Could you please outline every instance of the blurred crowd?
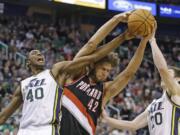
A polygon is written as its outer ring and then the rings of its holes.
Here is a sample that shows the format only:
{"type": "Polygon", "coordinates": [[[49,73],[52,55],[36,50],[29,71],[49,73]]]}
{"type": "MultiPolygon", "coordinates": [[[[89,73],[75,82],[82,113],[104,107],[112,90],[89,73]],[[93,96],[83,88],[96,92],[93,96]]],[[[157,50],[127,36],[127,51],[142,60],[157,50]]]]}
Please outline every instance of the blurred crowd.
{"type": "MultiPolygon", "coordinates": [[[[48,68],[52,66],[55,62],[63,60],[71,60],[76,53],[88,40],[94,32],[94,30],[88,31],[81,29],[81,24],[77,23],[69,23],[68,21],[61,19],[55,24],[48,23],[37,19],[24,17],[0,16],[0,106],[0,111],[6,107],[11,100],[13,92],[19,84],[19,81],[29,76],[30,73],[23,62],[24,58],[31,49],[40,49],[46,57],[46,67],[48,68]],[[5,47],[2,45],[4,42],[8,47],[8,55],[6,55],[5,47]]],[[[128,85],[123,92],[118,95],[108,103],[107,110],[110,116],[120,119],[131,120],[145,109],[152,100],[161,96],[162,92],[160,86],[160,79],[157,71],[153,63],[150,48],[147,47],[144,60],[134,78],[128,85]]],[[[164,38],[158,39],[158,43],[169,65],[180,66],[180,47],[179,49],[180,42],[177,40],[176,42],[166,37],[164,38]]],[[[121,61],[119,67],[112,72],[110,76],[116,76],[118,72],[123,70],[127,66],[137,47],[139,40],[133,40],[124,43],[120,48],[116,50],[118,53],[121,61]]],[[[21,107],[4,125],[0,126],[0,135],[16,135],[21,114],[21,107]]],[[[106,123],[99,122],[96,135],[129,135],[133,134],[142,135],[148,135],[148,131],[147,128],[137,131],[137,133],[133,133],[126,131],[115,130],[108,127],[106,123]]],[[[120,30],[117,29],[115,32],[110,34],[109,39],[117,35],[120,30]]]]}

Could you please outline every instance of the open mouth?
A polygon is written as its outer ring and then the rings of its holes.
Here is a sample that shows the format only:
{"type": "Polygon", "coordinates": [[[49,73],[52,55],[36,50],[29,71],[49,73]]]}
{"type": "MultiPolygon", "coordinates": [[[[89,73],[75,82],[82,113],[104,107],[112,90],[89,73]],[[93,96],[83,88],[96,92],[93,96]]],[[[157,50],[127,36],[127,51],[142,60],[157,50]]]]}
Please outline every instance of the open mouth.
{"type": "Polygon", "coordinates": [[[44,59],[42,58],[38,58],[38,62],[44,62],[44,59]]]}

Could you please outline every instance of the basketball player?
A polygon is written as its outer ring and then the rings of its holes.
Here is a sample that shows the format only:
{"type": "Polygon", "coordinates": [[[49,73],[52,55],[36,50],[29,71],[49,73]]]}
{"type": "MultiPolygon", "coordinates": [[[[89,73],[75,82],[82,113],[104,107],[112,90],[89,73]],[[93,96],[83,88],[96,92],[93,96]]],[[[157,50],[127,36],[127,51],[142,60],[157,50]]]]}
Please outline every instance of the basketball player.
{"type": "MultiPolygon", "coordinates": [[[[138,48],[134,56],[128,65],[126,69],[122,72],[112,81],[108,81],[108,77],[113,67],[117,65],[118,61],[117,54],[111,53],[99,61],[95,62],[94,67],[87,74],[87,72],[83,75],[79,77],[79,79],[71,81],[68,81],[68,84],[64,86],[62,102],[62,116],[60,134],[63,135],[94,135],[96,130],[97,120],[101,113],[101,109],[106,103],[110,99],[119,93],[127,84],[131,79],[139,67],[143,58],[145,48],[147,43],[150,38],[149,34],[148,36],[142,39],[138,48]]],[[[87,51],[88,45],[77,55],[83,55],[83,53],[87,51]]]]}
{"type": "MultiPolygon", "coordinates": [[[[80,68],[85,65],[87,65],[100,59],[119,45],[123,41],[128,38],[128,33],[126,32],[119,36],[96,51],[93,54],[78,58],[72,61],[65,61],[57,63],[53,65],[52,69],[44,69],[45,61],[44,57],[39,50],[33,50],[29,53],[27,63],[28,66],[32,72],[32,76],[22,81],[20,86],[16,90],[11,102],[9,106],[3,110],[0,114],[0,124],[3,124],[19,106],[23,104],[22,116],[20,124],[20,128],[18,134],[19,135],[47,135],[58,134],[58,125],[60,114],[60,100],[62,91],[61,87],[63,84],[65,79],[65,75],[69,75],[73,74],[74,70],[80,68]]],[[[92,43],[98,43],[100,39],[109,33],[112,29],[116,25],[125,18],[128,17],[124,14],[119,14],[114,17],[104,25],[100,29],[93,37],[90,42],[87,43],[87,45],[92,43]]]]}
{"type": "Polygon", "coordinates": [[[132,121],[117,120],[112,118],[108,117],[105,112],[103,112],[103,116],[106,122],[113,127],[120,129],[136,130],[144,127],[148,125],[149,129],[150,135],[179,135],[180,133],[180,83],[180,69],[178,68],[172,67],[169,69],[163,56],[160,50],[157,45],[155,37],[153,36],[150,41],[154,62],[160,74],[162,80],[161,85],[164,91],[162,97],[152,102],[143,113],[138,116],[132,121]]]}

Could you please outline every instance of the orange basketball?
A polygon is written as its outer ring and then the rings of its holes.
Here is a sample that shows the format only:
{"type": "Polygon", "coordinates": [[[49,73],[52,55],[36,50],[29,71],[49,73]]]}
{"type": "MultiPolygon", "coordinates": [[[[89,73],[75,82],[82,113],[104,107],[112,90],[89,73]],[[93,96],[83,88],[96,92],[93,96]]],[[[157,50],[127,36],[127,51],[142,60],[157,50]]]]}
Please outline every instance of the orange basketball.
{"type": "Polygon", "coordinates": [[[133,11],[131,15],[129,16],[128,21],[128,29],[131,34],[138,36],[143,36],[143,37],[148,35],[148,34],[152,33],[152,31],[154,27],[155,23],[155,19],[153,15],[147,10],[142,9],[138,9],[138,10],[133,11]]]}

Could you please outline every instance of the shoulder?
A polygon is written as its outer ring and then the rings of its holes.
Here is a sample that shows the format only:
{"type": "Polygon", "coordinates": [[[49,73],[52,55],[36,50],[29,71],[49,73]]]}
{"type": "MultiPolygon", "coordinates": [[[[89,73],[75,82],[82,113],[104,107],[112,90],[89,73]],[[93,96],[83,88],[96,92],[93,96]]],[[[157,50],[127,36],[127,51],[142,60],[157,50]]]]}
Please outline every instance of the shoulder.
{"type": "Polygon", "coordinates": [[[160,98],[156,99],[155,99],[148,105],[147,110],[150,111],[151,107],[155,106],[154,105],[159,103],[160,102],[164,102],[165,101],[167,97],[166,96],[166,92],[164,93],[163,94],[160,98]]]}
{"type": "Polygon", "coordinates": [[[32,76],[30,76],[20,81],[22,83],[26,82],[30,80],[31,80],[32,76]]]}
{"type": "Polygon", "coordinates": [[[159,99],[154,99],[148,106],[146,109],[146,110],[150,111],[151,107],[158,102],[159,99]]]}

